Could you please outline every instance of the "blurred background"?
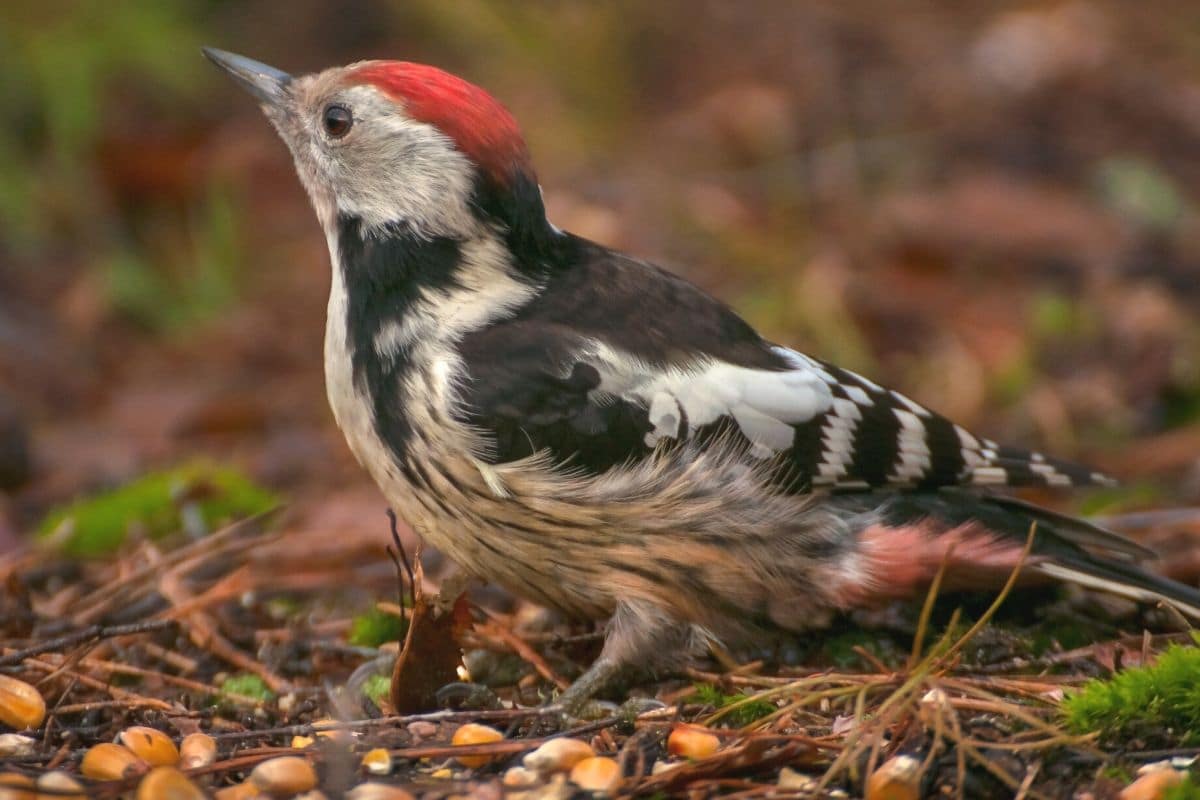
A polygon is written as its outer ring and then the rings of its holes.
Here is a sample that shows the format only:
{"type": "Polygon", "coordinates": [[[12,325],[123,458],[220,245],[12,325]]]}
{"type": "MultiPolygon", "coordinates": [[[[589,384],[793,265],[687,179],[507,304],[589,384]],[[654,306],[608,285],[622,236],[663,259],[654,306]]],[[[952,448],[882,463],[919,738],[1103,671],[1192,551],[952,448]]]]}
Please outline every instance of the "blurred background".
{"type": "Polygon", "coordinates": [[[248,98],[199,55],[202,43],[232,50],[296,73],[368,57],[433,62],[488,88],[522,120],[556,225],[669,266],[728,301],[771,337],[862,371],[990,436],[1090,461],[1128,481],[1123,489],[1058,501],[1076,510],[1107,511],[1200,503],[1200,5],[1164,1],[964,2],[546,2],[125,0],[119,3],[18,0],[0,9],[0,493],[0,551],[13,548],[62,503],[198,457],[235,468],[290,503],[293,526],[345,530],[385,542],[381,499],[350,457],[326,407],[320,356],[329,272],[325,243],[282,146],[248,98]]]}

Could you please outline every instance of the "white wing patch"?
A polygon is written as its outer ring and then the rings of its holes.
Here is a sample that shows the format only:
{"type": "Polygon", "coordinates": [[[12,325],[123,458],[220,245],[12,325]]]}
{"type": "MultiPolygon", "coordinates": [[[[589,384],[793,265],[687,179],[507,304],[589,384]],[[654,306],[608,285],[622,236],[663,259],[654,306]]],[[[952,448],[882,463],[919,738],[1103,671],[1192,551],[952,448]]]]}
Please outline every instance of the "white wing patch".
{"type": "Polygon", "coordinates": [[[790,369],[770,370],[741,367],[709,357],[666,368],[649,363],[595,341],[587,354],[600,371],[600,386],[594,391],[599,404],[617,397],[646,407],[651,428],[644,438],[650,448],[661,441],[691,437],[699,429],[725,417],[733,420],[751,445],[750,455],[763,459],[797,447],[796,428],[817,420],[819,445],[813,453],[809,439],[800,467],[807,471],[812,486],[851,489],[883,484],[895,487],[913,487],[929,480],[978,486],[1031,485],[1064,486],[1108,481],[1105,477],[1038,454],[999,446],[994,440],[978,438],[897,392],[888,390],[855,373],[825,365],[801,353],[782,347],[771,348],[790,369]],[[885,458],[886,464],[859,463],[866,458],[885,458]],[[876,441],[881,436],[896,437],[888,443],[876,441]]]}
{"type": "Polygon", "coordinates": [[[726,416],[731,417],[752,445],[752,455],[764,458],[793,447],[795,431],[791,425],[804,423],[830,409],[834,399],[828,383],[818,371],[799,361],[793,370],[773,371],[742,367],[711,359],[702,359],[683,367],[657,368],[598,343],[593,354],[602,363],[600,393],[635,401],[647,407],[652,430],[645,436],[646,445],[653,446],[661,439],[692,435],[699,428],[726,416]],[[687,430],[680,430],[686,421],[687,430]]]}

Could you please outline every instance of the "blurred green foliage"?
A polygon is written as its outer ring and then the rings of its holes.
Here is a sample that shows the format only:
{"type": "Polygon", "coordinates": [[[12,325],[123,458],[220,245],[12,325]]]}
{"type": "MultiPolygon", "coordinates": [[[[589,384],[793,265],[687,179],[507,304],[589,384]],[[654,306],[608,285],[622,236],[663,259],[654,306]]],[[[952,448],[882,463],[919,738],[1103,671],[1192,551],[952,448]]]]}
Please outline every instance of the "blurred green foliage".
{"type": "Polygon", "coordinates": [[[1185,212],[1185,198],[1171,177],[1153,163],[1142,158],[1117,156],[1106,159],[1099,165],[1097,179],[1101,195],[1106,204],[1128,219],[1151,230],[1165,230],[1171,228],[1185,212]]]}
{"type": "MultiPolygon", "coordinates": [[[[180,52],[196,52],[201,35],[188,0],[124,0],[118,4],[84,0],[76,3],[14,4],[4,10],[4,24],[0,25],[0,92],[6,99],[6,117],[22,124],[0,126],[0,220],[6,233],[25,245],[39,243],[54,212],[88,212],[97,187],[86,158],[97,144],[108,109],[103,104],[113,83],[131,80],[184,97],[196,90],[199,58],[180,58],[180,52]]],[[[83,226],[85,218],[73,221],[83,226]]]]}
{"type": "Polygon", "coordinates": [[[7,100],[6,117],[15,123],[0,128],[0,243],[26,253],[61,247],[65,240],[84,252],[112,311],[155,331],[178,331],[211,318],[236,300],[242,271],[239,197],[220,181],[183,198],[182,211],[169,207],[181,199],[151,195],[137,211],[122,207],[114,193],[111,157],[103,154],[106,138],[119,131],[126,149],[137,153],[139,135],[183,129],[196,114],[198,89],[214,77],[196,54],[205,37],[202,10],[194,0],[131,0],[117,4],[86,0],[76,3],[21,4],[5,10],[0,30],[0,92],[7,100]]]}
{"type": "Polygon", "coordinates": [[[354,617],[348,637],[348,642],[353,645],[376,648],[386,643],[399,641],[404,635],[407,629],[407,620],[373,607],[370,611],[354,617]]]}
{"type": "Polygon", "coordinates": [[[154,330],[165,331],[179,330],[212,318],[236,300],[244,265],[238,221],[241,207],[231,187],[215,185],[210,190],[207,203],[197,210],[189,227],[189,247],[174,254],[183,269],[165,270],[155,264],[145,249],[127,247],[116,250],[107,261],[106,289],[116,310],[154,330]]]}
{"type": "Polygon", "coordinates": [[[51,510],[39,528],[38,535],[46,543],[70,556],[93,557],[111,554],[125,541],[132,530],[151,538],[158,538],[183,529],[194,535],[206,533],[225,521],[249,517],[269,510],[279,505],[279,499],[269,491],[258,486],[237,470],[204,463],[197,463],[165,471],[149,473],[117,489],[75,502],[64,508],[51,510]]]}
{"type": "Polygon", "coordinates": [[[389,697],[391,685],[391,679],[389,675],[377,674],[369,677],[363,685],[363,694],[374,703],[378,705],[389,697]]]}
{"type": "Polygon", "coordinates": [[[222,693],[245,696],[257,699],[262,702],[272,701],[275,695],[267,686],[263,679],[257,675],[246,673],[226,677],[219,687],[222,693]]]}

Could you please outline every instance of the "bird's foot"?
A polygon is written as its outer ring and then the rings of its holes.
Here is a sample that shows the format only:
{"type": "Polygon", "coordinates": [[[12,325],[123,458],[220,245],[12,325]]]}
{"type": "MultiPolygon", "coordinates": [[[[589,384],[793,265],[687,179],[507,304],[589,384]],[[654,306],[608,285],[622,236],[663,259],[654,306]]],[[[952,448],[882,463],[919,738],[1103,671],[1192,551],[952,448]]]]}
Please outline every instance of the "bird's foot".
{"type": "Polygon", "coordinates": [[[482,684],[463,682],[454,682],[445,685],[435,692],[435,697],[439,706],[443,708],[451,708],[457,710],[495,710],[503,707],[501,700],[492,689],[482,684]]]}

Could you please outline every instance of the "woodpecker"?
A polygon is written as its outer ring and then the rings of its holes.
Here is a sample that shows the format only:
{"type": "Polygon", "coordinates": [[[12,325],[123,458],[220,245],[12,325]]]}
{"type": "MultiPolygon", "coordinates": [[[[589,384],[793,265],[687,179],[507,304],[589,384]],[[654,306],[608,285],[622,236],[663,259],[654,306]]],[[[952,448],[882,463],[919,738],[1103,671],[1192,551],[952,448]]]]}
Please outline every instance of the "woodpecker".
{"type": "Polygon", "coordinates": [[[856,373],[766,340],[725,304],[661,268],[560,230],[547,220],[529,151],[511,114],[487,92],[440,69],[410,62],[368,61],[298,77],[231,53],[206,48],[205,54],[251,93],[288,147],[326,236],[333,267],[323,355],[329,404],[353,453],[412,529],[471,574],[577,618],[609,619],[600,658],[560,698],[568,709],[588,699],[628,665],[653,666],[716,642],[732,647],[760,642],[774,633],[812,631],[837,613],[923,592],[944,562],[949,584],[972,588],[1000,582],[1019,564],[1032,526],[1036,532],[1026,571],[1147,602],[1169,602],[1190,616],[1200,616],[1200,591],[1146,572],[1136,563],[1154,554],[1117,534],[1004,495],[1006,487],[1072,487],[1109,483],[1109,478],[1082,466],[976,436],[931,410],[856,373]]]}

